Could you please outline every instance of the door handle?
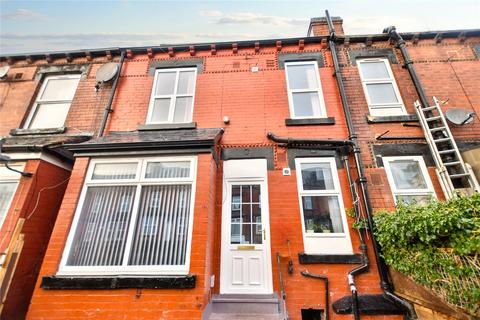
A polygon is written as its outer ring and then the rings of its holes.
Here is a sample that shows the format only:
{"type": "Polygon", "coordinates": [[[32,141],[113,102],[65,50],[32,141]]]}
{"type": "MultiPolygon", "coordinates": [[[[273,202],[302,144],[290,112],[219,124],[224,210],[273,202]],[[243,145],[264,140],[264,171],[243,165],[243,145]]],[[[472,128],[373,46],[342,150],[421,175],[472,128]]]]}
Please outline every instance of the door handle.
{"type": "Polygon", "coordinates": [[[266,231],[267,230],[263,229],[263,237],[265,241],[266,239],[266,231]]]}

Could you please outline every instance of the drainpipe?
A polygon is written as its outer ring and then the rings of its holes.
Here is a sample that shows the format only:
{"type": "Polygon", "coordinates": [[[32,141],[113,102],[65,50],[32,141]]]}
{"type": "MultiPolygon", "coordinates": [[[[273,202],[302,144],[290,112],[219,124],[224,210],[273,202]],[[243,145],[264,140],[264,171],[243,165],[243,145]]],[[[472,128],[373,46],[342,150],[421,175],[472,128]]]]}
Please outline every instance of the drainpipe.
{"type": "Polygon", "coordinates": [[[105,129],[106,125],[109,115],[113,110],[112,105],[116,90],[119,80],[123,64],[125,57],[125,51],[123,50],[122,49],[120,58],[118,71],[113,83],[109,99],[107,105],[106,105],[99,129],[97,137],[102,137],[104,134],[105,129]]]}
{"type": "Polygon", "coordinates": [[[301,271],[301,275],[303,276],[321,280],[324,281],[325,285],[325,293],[326,313],[325,320],[329,320],[329,281],[327,276],[323,275],[309,273],[308,271],[301,271]]]}
{"type": "Polygon", "coordinates": [[[424,108],[428,107],[430,103],[426,95],[419,78],[414,68],[413,64],[413,60],[411,59],[406,47],[405,42],[401,36],[396,30],[395,26],[389,26],[384,29],[382,33],[387,33],[391,39],[395,41],[398,48],[399,48],[405,63],[404,65],[407,69],[414,84],[416,90],[418,94],[420,100],[424,108]]]}
{"type": "Polygon", "coordinates": [[[386,296],[399,305],[403,307],[411,319],[416,319],[416,315],[414,309],[409,303],[395,295],[392,291],[392,287],[388,277],[388,271],[385,263],[380,254],[380,247],[373,233],[374,227],[372,212],[372,207],[368,192],[367,181],[364,173],[360,150],[352,120],[342,76],[337,54],[335,43],[336,37],[334,28],[328,10],[325,10],[329,31],[329,45],[331,52],[335,72],[335,76],[339,90],[344,113],[346,119],[349,137],[353,144],[353,153],[358,175],[358,180],[360,183],[361,194],[367,218],[368,225],[371,235],[373,249],[378,271],[380,278],[380,285],[386,296]]]}
{"type": "Polygon", "coordinates": [[[282,143],[286,145],[320,145],[336,147],[345,147],[352,146],[352,141],[348,140],[334,140],[326,139],[328,140],[315,139],[289,138],[291,137],[283,138],[279,137],[271,132],[267,132],[267,138],[277,143],[282,143]]]}
{"type": "MultiPolygon", "coordinates": [[[[369,269],[369,261],[367,253],[367,246],[364,239],[364,229],[359,229],[358,231],[360,242],[360,248],[361,252],[362,264],[349,272],[347,277],[352,296],[352,309],[354,316],[355,320],[360,320],[360,314],[358,306],[358,291],[356,287],[355,280],[355,276],[359,274],[367,272],[369,269]]],[[[348,156],[344,156],[343,158],[345,169],[346,167],[347,176],[350,188],[350,192],[352,196],[353,207],[355,212],[356,221],[359,222],[361,217],[360,210],[359,201],[351,171],[348,159],[348,156]]]]}

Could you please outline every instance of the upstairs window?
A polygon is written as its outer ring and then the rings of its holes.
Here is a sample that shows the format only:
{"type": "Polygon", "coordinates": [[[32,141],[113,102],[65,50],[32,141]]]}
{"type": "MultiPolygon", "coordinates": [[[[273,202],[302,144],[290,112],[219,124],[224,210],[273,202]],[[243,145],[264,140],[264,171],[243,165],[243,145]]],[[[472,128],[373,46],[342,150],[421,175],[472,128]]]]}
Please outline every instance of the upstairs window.
{"type": "Polygon", "coordinates": [[[66,246],[59,273],[64,274],[94,275],[101,274],[187,274],[189,270],[190,252],[193,217],[194,185],[196,166],[196,157],[182,157],[164,158],[151,158],[106,160],[95,160],[90,165],[85,185],[66,246]]]}
{"type": "Polygon", "coordinates": [[[59,76],[52,76],[46,77],[40,89],[33,107],[26,123],[25,128],[35,129],[63,127],[80,79],[80,75],[61,75],[59,76]]]}
{"type": "Polygon", "coordinates": [[[325,107],[318,69],[318,65],[316,61],[305,61],[301,62],[286,62],[285,65],[290,112],[292,119],[313,118],[317,118],[326,117],[325,107]]]}
{"type": "Polygon", "coordinates": [[[178,69],[158,69],[156,70],[147,119],[147,123],[153,124],[170,123],[187,123],[192,121],[192,116],[195,92],[197,68],[180,68],[178,69]]]}
{"type": "Polygon", "coordinates": [[[364,91],[369,108],[370,114],[373,116],[382,116],[405,115],[406,111],[396,83],[388,60],[384,58],[375,58],[371,59],[365,59],[357,60],[357,63],[364,91]]]}
{"type": "Polygon", "coordinates": [[[401,156],[399,157],[382,157],[390,186],[396,203],[400,201],[408,203],[416,202],[419,203],[424,203],[430,200],[430,198],[435,197],[435,192],[422,156],[401,156]]]}

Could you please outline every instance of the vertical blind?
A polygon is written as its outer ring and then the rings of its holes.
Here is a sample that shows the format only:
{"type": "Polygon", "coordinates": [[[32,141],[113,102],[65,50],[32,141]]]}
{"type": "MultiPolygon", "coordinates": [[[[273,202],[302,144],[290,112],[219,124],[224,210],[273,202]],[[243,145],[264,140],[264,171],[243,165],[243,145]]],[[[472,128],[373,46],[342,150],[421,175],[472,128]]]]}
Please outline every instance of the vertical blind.
{"type": "Polygon", "coordinates": [[[131,253],[129,261],[129,265],[184,265],[186,258],[186,254],[190,205],[190,201],[191,185],[156,185],[154,186],[143,186],[141,194],[139,212],[136,223],[131,253]]]}
{"type": "Polygon", "coordinates": [[[73,266],[106,266],[121,265],[125,247],[129,222],[132,214],[133,198],[135,194],[135,186],[109,186],[107,187],[89,187],[84,202],[79,222],[78,224],[67,264],[73,266]]]}
{"type": "Polygon", "coordinates": [[[192,182],[183,180],[191,176],[191,161],[159,162],[148,162],[144,175],[138,182],[114,182],[119,179],[136,179],[137,167],[143,163],[139,161],[134,163],[97,163],[92,173],[92,178],[88,184],[81,210],[65,266],[168,266],[185,265],[187,260],[189,222],[191,217],[192,182]],[[103,179],[109,181],[109,185],[97,185],[103,179]],[[174,179],[184,179],[177,184],[174,179]],[[167,179],[168,183],[162,183],[161,179],[167,179]],[[159,179],[153,182],[149,179],[159,179]]]}

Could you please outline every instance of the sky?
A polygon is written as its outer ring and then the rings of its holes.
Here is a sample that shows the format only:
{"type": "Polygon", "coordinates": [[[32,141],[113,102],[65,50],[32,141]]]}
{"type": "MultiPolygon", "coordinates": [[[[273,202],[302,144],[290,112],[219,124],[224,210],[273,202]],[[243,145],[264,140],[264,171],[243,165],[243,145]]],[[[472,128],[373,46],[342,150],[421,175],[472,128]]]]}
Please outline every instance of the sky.
{"type": "Polygon", "coordinates": [[[21,53],[151,45],[189,43],[195,43],[294,37],[306,36],[310,18],[322,16],[327,8],[332,16],[342,16],[345,32],[349,34],[381,33],[384,27],[394,24],[399,32],[464,29],[480,28],[480,0],[435,1],[413,0],[390,1],[367,0],[265,1],[149,1],[125,0],[107,1],[91,0],[75,1],[71,0],[55,1],[38,0],[34,1],[0,0],[0,54],[21,53]]]}

